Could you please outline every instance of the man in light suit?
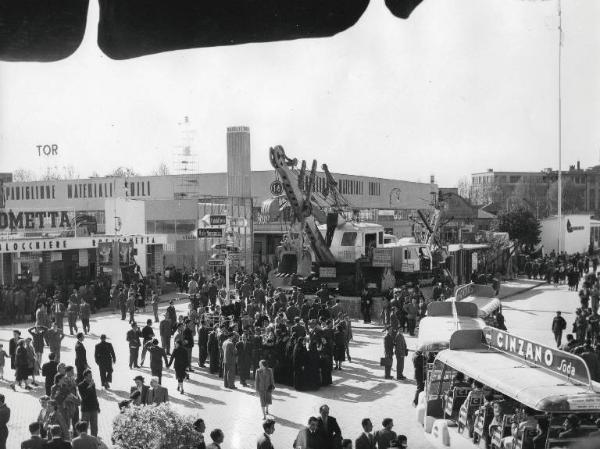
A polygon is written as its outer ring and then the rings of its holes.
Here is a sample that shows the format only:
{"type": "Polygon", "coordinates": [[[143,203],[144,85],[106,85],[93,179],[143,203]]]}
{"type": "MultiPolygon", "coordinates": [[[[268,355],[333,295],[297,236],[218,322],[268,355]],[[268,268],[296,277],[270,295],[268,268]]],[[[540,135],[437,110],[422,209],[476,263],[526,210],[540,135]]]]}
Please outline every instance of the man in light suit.
{"type": "Polygon", "coordinates": [[[237,333],[234,332],[223,344],[222,348],[223,350],[223,370],[224,386],[227,388],[236,389],[235,382],[235,377],[236,355],[235,344],[237,340],[237,333]]]}
{"type": "Polygon", "coordinates": [[[274,433],[275,429],[275,421],[271,419],[268,419],[263,422],[263,427],[264,433],[258,438],[257,445],[257,449],[275,449],[271,441],[271,437],[270,436],[274,433]]]}
{"type": "Polygon", "coordinates": [[[300,430],[293,444],[293,449],[322,449],[326,443],[322,433],[318,432],[317,428],[318,426],[318,419],[315,417],[310,417],[308,423],[308,427],[300,430]]]}
{"type": "Polygon", "coordinates": [[[371,420],[368,418],[363,418],[362,423],[363,432],[355,441],[355,449],[375,449],[375,439],[372,433],[373,427],[371,420]]]}
{"type": "Polygon", "coordinates": [[[78,431],[79,436],[73,439],[71,444],[73,449],[98,449],[98,440],[94,437],[87,434],[88,426],[88,421],[79,421],[75,426],[77,433],[78,431]]]}
{"type": "Polygon", "coordinates": [[[152,377],[150,384],[150,388],[148,392],[147,401],[148,404],[153,404],[157,405],[161,403],[168,402],[168,389],[159,385],[157,377],[152,377]]]}

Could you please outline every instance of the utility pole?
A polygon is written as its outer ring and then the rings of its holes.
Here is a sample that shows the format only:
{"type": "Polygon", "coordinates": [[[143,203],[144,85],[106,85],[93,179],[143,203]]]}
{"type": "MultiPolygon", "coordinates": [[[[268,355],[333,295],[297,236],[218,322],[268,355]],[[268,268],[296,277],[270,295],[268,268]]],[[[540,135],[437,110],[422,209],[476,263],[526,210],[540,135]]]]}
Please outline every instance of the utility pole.
{"type": "Polygon", "coordinates": [[[558,207],[558,255],[562,252],[563,245],[562,238],[563,231],[562,220],[562,92],[561,77],[562,55],[562,43],[563,39],[562,22],[562,15],[561,0],[557,0],[558,14],[558,29],[559,33],[558,52],[558,207]]]}

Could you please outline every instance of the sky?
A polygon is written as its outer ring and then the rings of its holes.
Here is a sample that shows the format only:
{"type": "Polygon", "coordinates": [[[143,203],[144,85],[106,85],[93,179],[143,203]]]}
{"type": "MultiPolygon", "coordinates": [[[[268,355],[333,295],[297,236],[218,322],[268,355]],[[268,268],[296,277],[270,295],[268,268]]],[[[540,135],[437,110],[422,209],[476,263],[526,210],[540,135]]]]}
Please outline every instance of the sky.
{"type": "MultiPolygon", "coordinates": [[[[282,144],[289,156],[326,163],[333,172],[428,182],[432,174],[440,186],[454,187],[460,178],[491,168],[498,171],[533,170],[558,166],[558,33],[557,0],[424,0],[407,21],[395,18],[379,0],[373,0],[356,25],[335,37],[177,51],[116,62],[103,54],[96,44],[97,2],[91,1],[85,38],[80,48],[66,60],[50,63],[0,63],[0,172],[26,168],[41,173],[48,167],[72,166],[81,177],[107,173],[121,165],[149,175],[163,162],[172,165],[183,138],[180,124],[187,115],[194,130],[192,148],[199,156],[201,172],[226,171],[226,127],[243,125],[251,128],[252,170],[269,170],[268,147],[282,144]],[[37,145],[58,144],[57,156],[39,156],[37,145]]],[[[600,27],[600,2],[593,0],[563,0],[562,117],[563,169],[579,160],[584,167],[600,164],[600,27]]]]}

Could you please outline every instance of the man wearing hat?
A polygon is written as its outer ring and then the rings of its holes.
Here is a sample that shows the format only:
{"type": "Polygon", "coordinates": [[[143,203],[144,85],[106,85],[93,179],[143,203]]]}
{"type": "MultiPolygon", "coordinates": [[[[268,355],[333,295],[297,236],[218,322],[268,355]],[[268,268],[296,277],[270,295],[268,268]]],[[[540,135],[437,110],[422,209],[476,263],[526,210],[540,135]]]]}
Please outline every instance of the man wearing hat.
{"type": "Polygon", "coordinates": [[[133,404],[138,405],[146,405],[148,402],[148,398],[149,386],[144,385],[144,380],[143,376],[139,375],[133,379],[135,382],[135,386],[132,386],[130,390],[130,399],[132,399],[133,404]]]}
{"type": "Polygon", "coordinates": [[[112,344],[106,341],[106,335],[102,334],[100,337],[100,342],[95,347],[95,360],[99,368],[101,384],[104,388],[109,389],[112,381],[113,364],[116,363],[116,356],[112,344]]]}

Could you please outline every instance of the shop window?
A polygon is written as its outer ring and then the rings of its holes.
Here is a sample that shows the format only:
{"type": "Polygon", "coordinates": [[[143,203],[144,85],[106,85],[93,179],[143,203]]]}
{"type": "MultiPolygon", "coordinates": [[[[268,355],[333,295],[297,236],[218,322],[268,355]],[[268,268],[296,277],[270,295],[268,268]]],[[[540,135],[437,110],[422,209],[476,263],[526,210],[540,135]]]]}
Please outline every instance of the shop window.
{"type": "Polygon", "coordinates": [[[186,235],[191,233],[195,231],[197,227],[195,221],[191,220],[178,220],[176,223],[176,233],[179,235],[186,235]]]}
{"type": "Polygon", "coordinates": [[[155,229],[155,221],[151,221],[149,220],[147,221],[146,222],[146,233],[148,234],[152,234],[156,232],[155,229]]]}
{"type": "Polygon", "coordinates": [[[156,228],[155,232],[158,233],[171,234],[175,234],[175,221],[173,220],[158,220],[154,223],[156,223],[156,228]]]}

